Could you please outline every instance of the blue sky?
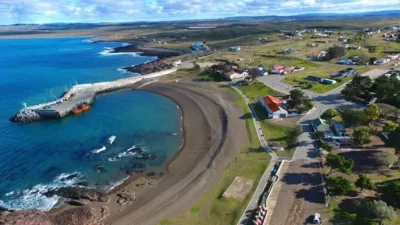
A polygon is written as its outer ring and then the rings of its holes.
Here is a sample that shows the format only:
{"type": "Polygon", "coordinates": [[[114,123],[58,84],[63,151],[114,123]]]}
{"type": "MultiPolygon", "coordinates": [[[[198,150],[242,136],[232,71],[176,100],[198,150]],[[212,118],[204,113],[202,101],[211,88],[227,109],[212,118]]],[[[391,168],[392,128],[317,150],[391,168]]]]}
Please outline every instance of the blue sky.
{"type": "Polygon", "coordinates": [[[283,15],[311,13],[338,12],[337,13],[389,10],[400,9],[400,0],[0,0],[0,24],[25,23],[77,22],[113,22],[136,21],[151,21],[170,20],[193,19],[216,18],[235,16],[283,15]]]}

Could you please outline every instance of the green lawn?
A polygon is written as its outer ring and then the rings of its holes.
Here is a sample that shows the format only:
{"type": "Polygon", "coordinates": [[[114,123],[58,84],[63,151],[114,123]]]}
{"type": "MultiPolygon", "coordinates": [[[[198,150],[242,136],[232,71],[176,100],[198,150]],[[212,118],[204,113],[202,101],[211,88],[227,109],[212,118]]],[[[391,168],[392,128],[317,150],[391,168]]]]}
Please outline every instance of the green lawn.
{"type": "MultiPolygon", "coordinates": [[[[352,77],[340,78],[335,79],[338,83],[330,85],[318,83],[314,83],[305,79],[310,75],[314,76],[318,76],[318,77],[331,79],[330,75],[343,69],[348,68],[347,66],[331,65],[333,66],[316,68],[308,70],[301,71],[291,74],[287,75],[282,81],[285,83],[299,87],[304,89],[308,89],[315,92],[320,93],[325,93],[330,91],[338,87],[352,79],[352,77]],[[308,87],[309,84],[312,84],[312,87],[308,87]]],[[[371,66],[367,68],[363,66],[357,66],[356,68],[360,75],[361,74],[373,69],[375,68],[371,66]]]]}
{"type": "Polygon", "coordinates": [[[260,82],[256,81],[250,83],[246,86],[242,86],[238,88],[243,91],[247,96],[252,103],[258,102],[259,98],[263,97],[267,95],[278,96],[284,96],[284,94],[275,90],[274,90],[260,82]]]}
{"type": "MultiPolygon", "coordinates": [[[[182,215],[181,215],[164,220],[159,224],[164,225],[220,225],[236,225],[239,219],[251,198],[256,188],[258,183],[269,163],[269,155],[262,150],[256,134],[254,126],[251,117],[245,119],[248,136],[248,142],[244,145],[242,150],[224,172],[218,185],[214,188],[202,196],[198,202],[192,208],[182,215]],[[255,182],[250,193],[244,201],[220,197],[236,176],[238,176],[253,179],[255,182]]],[[[248,108],[244,101],[236,91],[232,90],[236,93],[239,99],[237,103],[243,107],[245,113],[250,113],[248,108]]]]}

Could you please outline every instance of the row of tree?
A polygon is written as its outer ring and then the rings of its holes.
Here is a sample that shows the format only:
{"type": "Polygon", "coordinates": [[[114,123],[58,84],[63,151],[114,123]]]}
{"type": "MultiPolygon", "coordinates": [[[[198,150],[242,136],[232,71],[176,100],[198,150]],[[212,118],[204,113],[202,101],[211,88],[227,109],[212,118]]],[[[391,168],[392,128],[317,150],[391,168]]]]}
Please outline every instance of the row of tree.
{"type": "Polygon", "coordinates": [[[345,88],[341,93],[346,100],[354,100],[361,99],[368,100],[374,97],[376,97],[378,100],[380,102],[395,106],[400,108],[400,82],[396,73],[391,76],[392,77],[382,76],[378,78],[373,82],[368,76],[364,77],[358,75],[354,77],[352,81],[348,84],[347,84],[345,88]]]}

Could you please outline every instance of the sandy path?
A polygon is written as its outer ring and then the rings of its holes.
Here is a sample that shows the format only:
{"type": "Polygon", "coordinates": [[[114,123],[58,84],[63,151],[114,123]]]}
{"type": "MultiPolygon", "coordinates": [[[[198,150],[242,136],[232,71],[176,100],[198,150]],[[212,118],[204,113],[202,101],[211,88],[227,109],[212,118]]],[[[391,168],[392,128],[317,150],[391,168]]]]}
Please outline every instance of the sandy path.
{"type": "Polygon", "coordinates": [[[156,83],[146,86],[142,89],[163,95],[175,101],[179,106],[182,112],[185,132],[185,146],[169,165],[167,174],[153,187],[143,192],[132,205],[119,212],[111,214],[107,224],[119,225],[138,224],[143,225],[156,224],[163,219],[184,212],[191,206],[195,204],[199,197],[218,183],[221,174],[240,150],[246,136],[244,122],[238,118],[243,114],[242,108],[234,105],[235,96],[230,92],[213,89],[200,84],[189,83],[172,83],[166,84],[156,83]]]}

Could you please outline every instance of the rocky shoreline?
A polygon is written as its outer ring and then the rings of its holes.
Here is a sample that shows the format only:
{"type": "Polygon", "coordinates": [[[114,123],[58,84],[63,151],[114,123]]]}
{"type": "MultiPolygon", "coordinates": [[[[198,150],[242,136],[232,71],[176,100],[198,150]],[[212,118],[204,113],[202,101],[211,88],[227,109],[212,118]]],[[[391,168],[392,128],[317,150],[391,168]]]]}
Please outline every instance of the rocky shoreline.
{"type": "Polygon", "coordinates": [[[128,45],[115,48],[114,49],[111,53],[137,52],[141,54],[139,55],[145,56],[156,57],[159,59],[163,59],[177,56],[185,54],[184,52],[176,50],[164,48],[149,47],[147,42],[130,41],[128,45]]]}
{"type": "Polygon", "coordinates": [[[158,72],[165,70],[167,70],[173,68],[174,66],[165,62],[162,60],[158,60],[151,62],[137,65],[130,67],[122,68],[125,70],[133,73],[137,73],[143,75],[145,75],[158,72]]]}

